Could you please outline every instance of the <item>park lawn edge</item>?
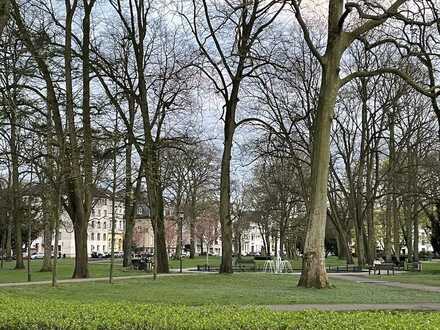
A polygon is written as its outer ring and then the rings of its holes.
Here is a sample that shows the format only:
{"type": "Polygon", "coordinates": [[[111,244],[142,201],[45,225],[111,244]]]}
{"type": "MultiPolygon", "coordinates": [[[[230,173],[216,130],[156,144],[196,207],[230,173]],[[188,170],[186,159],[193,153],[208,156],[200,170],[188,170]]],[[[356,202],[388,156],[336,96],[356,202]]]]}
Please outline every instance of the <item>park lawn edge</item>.
{"type": "Polygon", "coordinates": [[[438,329],[440,325],[440,313],[420,312],[322,312],[316,311],[294,312],[276,312],[264,307],[221,305],[192,306],[155,304],[136,304],[106,303],[102,302],[91,304],[87,303],[83,304],[40,298],[25,298],[2,295],[0,299],[0,329],[174,329],[178,330],[187,329],[304,329],[438,329]]]}

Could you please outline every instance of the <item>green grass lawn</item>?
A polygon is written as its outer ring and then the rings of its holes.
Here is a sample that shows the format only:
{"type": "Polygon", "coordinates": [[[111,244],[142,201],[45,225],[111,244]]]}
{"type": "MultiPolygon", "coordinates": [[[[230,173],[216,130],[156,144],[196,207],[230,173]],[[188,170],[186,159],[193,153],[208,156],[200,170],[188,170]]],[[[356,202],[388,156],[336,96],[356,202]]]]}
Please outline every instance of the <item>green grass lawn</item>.
{"type": "Polygon", "coordinates": [[[394,276],[385,275],[375,276],[370,276],[373,278],[382,280],[400,282],[404,283],[419,284],[434,286],[440,286],[440,262],[423,262],[422,268],[422,272],[406,272],[398,274],[394,276]]]}
{"type": "MultiPolygon", "coordinates": [[[[21,270],[15,270],[15,261],[5,262],[3,268],[0,268],[0,283],[24,282],[27,281],[27,269],[21,270]]],[[[99,261],[89,261],[90,277],[107,277],[109,270],[109,260],[103,260],[99,261]]],[[[70,279],[73,273],[74,259],[58,259],[58,279],[70,279]]],[[[31,265],[32,281],[51,280],[51,273],[43,272],[39,272],[43,260],[31,260],[31,265]]],[[[141,275],[145,274],[144,272],[130,269],[123,269],[121,263],[121,259],[117,259],[115,265],[114,276],[141,275]]],[[[195,257],[194,259],[186,258],[182,258],[182,267],[185,269],[194,269],[199,265],[204,265],[206,262],[206,257],[195,257]]],[[[345,265],[345,261],[341,260],[336,257],[329,257],[325,260],[327,266],[345,265]]],[[[214,256],[208,257],[208,263],[213,266],[219,266],[221,261],[220,257],[214,256]]],[[[178,269],[181,261],[170,259],[169,263],[171,269],[178,269]]],[[[291,261],[294,269],[301,269],[301,257],[291,261]]],[[[260,266],[264,265],[265,260],[257,260],[256,264],[260,266]]],[[[245,259],[253,259],[253,257],[242,257],[245,259]]],[[[27,268],[27,262],[25,259],[25,265],[27,268]]]]}
{"type": "MultiPolygon", "coordinates": [[[[27,269],[19,270],[14,270],[15,262],[11,261],[12,262],[5,262],[3,267],[0,271],[0,283],[23,282],[27,282],[27,269]]],[[[72,277],[74,266],[74,259],[59,259],[57,264],[58,278],[61,279],[68,279],[72,277]]],[[[90,277],[107,277],[109,273],[109,268],[110,264],[106,261],[102,262],[96,262],[94,261],[89,263],[90,277]]],[[[42,260],[31,260],[31,273],[32,281],[37,281],[50,280],[53,275],[49,272],[39,272],[42,264],[42,260]]],[[[119,259],[115,261],[114,276],[138,275],[145,274],[145,272],[134,270],[123,270],[121,260],[119,259]]],[[[27,260],[25,260],[25,265],[27,268],[27,260]]]]}
{"type": "MultiPolygon", "coordinates": [[[[203,265],[206,264],[206,256],[204,257],[195,257],[194,259],[184,258],[182,260],[182,268],[195,268],[199,265],[203,265]]],[[[341,266],[346,265],[346,261],[337,258],[337,257],[333,256],[326,258],[326,266],[341,266]]],[[[208,264],[214,266],[220,266],[221,258],[216,256],[208,256],[208,264]]],[[[291,262],[294,269],[302,269],[302,258],[297,258],[291,261],[291,262]]],[[[170,262],[170,268],[177,269],[179,268],[180,264],[179,260],[175,260],[171,259],[170,262]]],[[[257,265],[263,266],[266,260],[256,260],[257,265]]],[[[252,260],[254,257],[241,257],[247,260],[252,260]]]]}
{"type": "Polygon", "coordinates": [[[66,284],[61,285],[57,288],[52,288],[48,286],[16,287],[0,289],[0,295],[18,297],[40,298],[89,303],[102,302],[120,302],[198,305],[213,304],[228,305],[232,304],[247,305],[288,304],[309,303],[313,304],[322,303],[389,303],[412,302],[440,302],[440,295],[433,293],[372,285],[339,280],[331,280],[335,288],[322,290],[297,288],[298,276],[286,274],[280,275],[261,273],[239,273],[231,275],[201,275],[197,274],[180,276],[162,277],[155,281],[151,278],[121,281],[117,281],[112,285],[102,282],[66,284]]]}

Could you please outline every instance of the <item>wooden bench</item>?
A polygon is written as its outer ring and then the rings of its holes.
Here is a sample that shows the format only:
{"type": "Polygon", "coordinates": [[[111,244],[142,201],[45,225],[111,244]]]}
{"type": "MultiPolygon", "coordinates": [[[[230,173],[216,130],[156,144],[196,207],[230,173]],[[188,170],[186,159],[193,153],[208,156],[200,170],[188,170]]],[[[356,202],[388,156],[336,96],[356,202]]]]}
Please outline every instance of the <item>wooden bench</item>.
{"type": "Polygon", "coordinates": [[[337,272],[335,273],[344,272],[362,272],[362,268],[360,266],[352,264],[353,265],[346,264],[348,265],[329,266],[327,267],[327,271],[330,272],[337,272]]]}
{"type": "Polygon", "coordinates": [[[420,262],[410,262],[408,263],[407,264],[407,270],[410,271],[414,271],[421,272],[422,270],[422,263],[420,262]]]}
{"type": "Polygon", "coordinates": [[[135,258],[137,259],[132,259],[132,265],[133,269],[138,270],[142,270],[146,272],[148,272],[152,270],[153,263],[152,262],[150,259],[144,259],[146,258],[139,259],[135,258]]]}
{"type": "Polygon", "coordinates": [[[242,271],[240,272],[247,271],[256,271],[256,265],[255,260],[251,259],[244,259],[238,258],[234,260],[233,265],[233,270],[236,271],[242,271]]]}
{"type": "Polygon", "coordinates": [[[369,275],[370,275],[372,270],[373,270],[373,274],[376,275],[376,270],[378,273],[379,276],[381,270],[385,270],[387,271],[387,275],[390,275],[390,270],[392,273],[392,275],[395,275],[395,271],[396,267],[393,263],[383,263],[381,264],[374,264],[373,266],[369,266],[369,275]]]}

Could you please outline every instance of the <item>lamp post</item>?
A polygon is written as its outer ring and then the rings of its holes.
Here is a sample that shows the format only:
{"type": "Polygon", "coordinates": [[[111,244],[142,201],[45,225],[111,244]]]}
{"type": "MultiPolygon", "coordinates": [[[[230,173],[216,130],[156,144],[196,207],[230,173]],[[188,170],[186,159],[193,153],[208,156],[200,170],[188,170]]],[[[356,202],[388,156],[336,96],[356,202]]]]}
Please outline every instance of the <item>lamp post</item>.
{"type": "Polygon", "coordinates": [[[183,212],[181,212],[179,213],[180,227],[180,244],[179,255],[180,269],[180,273],[182,273],[182,257],[183,239],[183,222],[184,216],[183,212]]]}

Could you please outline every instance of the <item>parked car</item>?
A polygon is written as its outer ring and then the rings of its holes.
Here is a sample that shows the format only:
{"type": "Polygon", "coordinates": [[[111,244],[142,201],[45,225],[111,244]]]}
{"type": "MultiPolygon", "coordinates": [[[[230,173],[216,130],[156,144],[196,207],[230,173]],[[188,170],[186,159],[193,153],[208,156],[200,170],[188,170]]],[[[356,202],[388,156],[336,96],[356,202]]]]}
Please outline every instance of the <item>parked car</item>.
{"type": "Polygon", "coordinates": [[[34,260],[39,259],[43,259],[44,257],[44,253],[34,253],[31,255],[31,259],[34,260]]]}
{"type": "Polygon", "coordinates": [[[91,253],[91,258],[102,258],[103,256],[103,254],[101,253],[99,253],[95,251],[91,253]]]}
{"type": "Polygon", "coordinates": [[[122,258],[124,254],[123,252],[115,252],[114,254],[115,258],[122,258]]]}

